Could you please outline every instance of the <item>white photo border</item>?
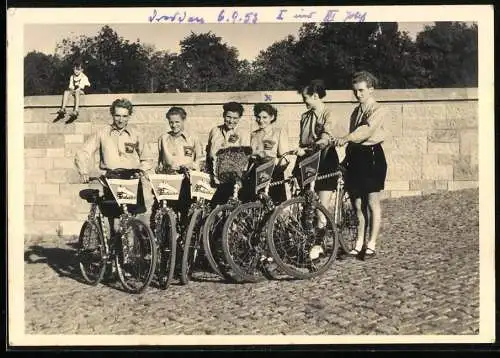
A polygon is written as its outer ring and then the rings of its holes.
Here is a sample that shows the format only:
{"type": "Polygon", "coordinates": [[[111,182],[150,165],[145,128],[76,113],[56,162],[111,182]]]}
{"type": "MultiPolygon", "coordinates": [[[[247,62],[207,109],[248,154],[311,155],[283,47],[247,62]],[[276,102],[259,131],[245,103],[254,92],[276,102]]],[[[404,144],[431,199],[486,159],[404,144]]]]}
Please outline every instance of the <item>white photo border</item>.
{"type": "MultiPolygon", "coordinates": [[[[24,331],[24,179],[24,131],[23,126],[24,100],[23,82],[24,24],[57,24],[68,23],[68,19],[77,18],[79,23],[115,24],[120,23],[147,23],[155,7],[127,8],[11,8],[7,10],[7,84],[8,117],[7,126],[8,150],[8,280],[9,284],[8,303],[9,344],[15,346],[51,346],[68,345],[91,346],[182,345],[243,345],[312,344],[462,343],[489,343],[495,340],[495,257],[494,154],[494,84],[493,80],[494,66],[494,30],[492,5],[463,5],[399,6],[318,6],[294,7],[288,6],[266,7],[251,7],[252,11],[259,13],[259,23],[280,22],[276,18],[280,10],[297,11],[301,9],[315,11],[322,15],[330,9],[338,9],[340,14],[345,14],[349,11],[357,11],[367,14],[365,21],[407,22],[434,21],[472,21],[478,23],[479,51],[478,93],[479,103],[479,175],[480,233],[480,324],[479,335],[471,336],[454,335],[382,336],[281,336],[254,335],[250,336],[237,335],[177,336],[73,335],[27,335],[24,331]]],[[[156,8],[158,15],[186,11],[192,16],[204,17],[205,23],[217,23],[217,16],[221,9],[245,11],[245,7],[219,7],[156,8]]],[[[310,20],[287,18],[285,22],[321,22],[322,16],[310,20]]]]}

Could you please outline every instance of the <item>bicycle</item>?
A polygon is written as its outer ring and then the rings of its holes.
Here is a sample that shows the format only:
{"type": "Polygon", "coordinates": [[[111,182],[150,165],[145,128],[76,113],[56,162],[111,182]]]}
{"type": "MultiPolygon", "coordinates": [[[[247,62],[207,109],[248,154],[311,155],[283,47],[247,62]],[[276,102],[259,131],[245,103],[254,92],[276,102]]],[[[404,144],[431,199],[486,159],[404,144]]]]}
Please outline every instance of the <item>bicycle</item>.
{"type": "Polygon", "coordinates": [[[155,199],[153,206],[154,215],[151,216],[151,228],[154,233],[157,240],[158,252],[158,269],[157,274],[159,287],[164,290],[168,288],[173,279],[175,268],[177,242],[179,235],[177,227],[178,223],[177,216],[173,209],[167,205],[169,200],[178,200],[183,176],[178,174],[152,174],[147,176],[152,188],[155,199]]]}
{"type": "Polygon", "coordinates": [[[272,259],[268,253],[266,245],[266,241],[263,235],[263,225],[266,221],[268,216],[274,210],[275,205],[268,193],[273,172],[276,166],[273,158],[262,159],[263,163],[255,162],[255,190],[256,200],[235,207],[231,212],[224,224],[222,235],[222,246],[225,259],[228,265],[230,266],[236,280],[240,282],[258,282],[268,278],[274,278],[276,277],[272,263],[272,259]]]}
{"type": "Polygon", "coordinates": [[[357,238],[358,224],[358,219],[352,201],[348,192],[345,188],[345,168],[341,165],[339,165],[339,171],[336,172],[337,178],[337,183],[333,205],[334,221],[339,231],[339,242],[344,253],[348,253],[355,248],[357,238]]]}
{"type": "Polygon", "coordinates": [[[230,147],[221,149],[216,154],[216,162],[214,166],[215,177],[219,178],[219,184],[230,184],[232,187],[232,193],[227,202],[216,206],[207,217],[203,226],[202,235],[203,247],[206,258],[213,272],[225,279],[233,282],[235,279],[230,273],[230,268],[225,261],[221,241],[223,225],[230,214],[241,202],[238,195],[242,184],[242,179],[249,163],[249,159],[252,149],[251,147],[230,147]]]}
{"type": "Polygon", "coordinates": [[[85,281],[90,284],[97,285],[102,280],[109,265],[114,265],[120,281],[125,290],[132,293],[141,293],[148,287],[155,271],[157,250],[154,237],[148,226],[133,216],[139,212],[137,201],[137,193],[140,179],[128,179],[134,175],[141,172],[140,170],[119,168],[108,171],[104,176],[88,178],[90,182],[99,182],[105,190],[109,190],[113,199],[109,199],[108,195],[99,196],[99,189],[85,189],[80,192],[80,197],[91,204],[89,214],[80,231],[77,253],[78,257],[80,270],[85,281]],[[112,235],[108,233],[103,217],[114,217],[119,212],[119,223],[118,230],[112,235]],[[127,179],[115,179],[118,177],[127,179]],[[105,211],[109,215],[104,215],[105,211]]]}
{"type": "Polygon", "coordinates": [[[339,241],[338,228],[334,219],[327,209],[321,204],[317,195],[314,191],[314,186],[316,181],[339,175],[338,172],[318,176],[318,172],[320,156],[320,152],[311,147],[307,151],[314,152],[300,162],[301,178],[300,189],[297,195],[287,200],[276,207],[267,221],[265,229],[268,247],[271,255],[280,269],[287,274],[298,279],[306,279],[318,276],[326,272],[336,259],[339,241]],[[326,218],[326,224],[322,229],[316,225],[321,214],[326,218]]]}
{"type": "Polygon", "coordinates": [[[182,242],[183,250],[180,278],[182,284],[187,284],[192,277],[193,271],[199,257],[198,253],[201,248],[202,234],[202,227],[205,219],[211,211],[210,202],[215,190],[210,185],[210,175],[199,171],[185,170],[185,175],[189,178],[191,190],[191,197],[195,199],[189,208],[188,217],[188,224],[184,232],[183,243],[182,242]]]}

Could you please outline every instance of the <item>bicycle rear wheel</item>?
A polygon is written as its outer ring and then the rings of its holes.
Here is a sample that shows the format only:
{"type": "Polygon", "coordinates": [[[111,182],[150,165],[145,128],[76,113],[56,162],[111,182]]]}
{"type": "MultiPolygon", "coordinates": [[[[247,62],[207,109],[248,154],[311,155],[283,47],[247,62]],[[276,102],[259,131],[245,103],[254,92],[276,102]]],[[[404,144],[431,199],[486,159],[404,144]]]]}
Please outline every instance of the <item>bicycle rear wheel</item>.
{"type": "Polygon", "coordinates": [[[130,218],[126,224],[126,228],[121,240],[115,260],[118,276],[123,286],[128,292],[135,293],[141,293],[148,287],[153,277],[157,260],[157,250],[154,237],[149,227],[141,221],[135,218],[130,218]]]}
{"type": "Polygon", "coordinates": [[[318,202],[313,201],[307,205],[304,197],[297,197],[286,201],[277,207],[268,221],[266,227],[267,240],[270,252],[277,265],[287,274],[296,278],[305,279],[321,275],[331,266],[336,258],[338,247],[337,230],[329,213],[325,207],[318,202]],[[317,221],[318,211],[325,215],[327,222],[325,228],[319,229],[312,225],[307,225],[306,221],[313,223],[317,221]],[[312,219],[306,216],[313,215],[312,219]]]}
{"type": "Polygon", "coordinates": [[[335,222],[338,229],[340,246],[345,253],[348,253],[355,248],[357,239],[358,225],[358,219],[349,194],[343,189],[338,193],[336,193],[335,206],[335,222]]]}
{"type": "Polygon", "coordinates": [[[249,202],[236,207],[231,213],[225,223],[223,228],[222,241],[222,246],[225,258],[231,269],[231,274],[237,281],[250,282],[259,282],[266,278],[262,271],[262,261],[267,259],[265,244],[261,239],[261,233],[262,223],[265,218],[265,209],[261,202],[249,202]]]}
{"type": "Polygon", "coordinates": [[[201,244],[201,233],[203,210],[199,208],[194,209],[189,221],[184,240],[184,244],[181,268],[180,280],[183,285],[187,284],[191,278],[192,271],[193,267],[196,263],[201,244]]]}
{"type": "Polygon", "coordinates": [[[85,281],[89,284],[96,285],[103,279],[106,269],[105,248],[104,237],[97,221],[92,221],[86,220],[83,225],[80,232],[77,253],[80,270],[85,281]]]}
{"type": "Polygon", "coordinates": [[[176,222],[175,215],[169,210],[163,210],[157,213],[159,217],[157,221],[161,224],[155,229],[158,242],[158,281],[160,289],[166,290],[172,282],[175,268],[176,248],[177,239],[176,222]]]}
{"type": "Polygon", "coordinates": [[[208,216],[203,226],[202,236],[204,252],[211,269],[219,276],[228,280],[233,280],[233,278],[228,272],[229,269],[225,260],[221,242],[223,227],[225,222],[232,211],[236,206],[232,204],[224,204],[216,207],[208,216]]]}

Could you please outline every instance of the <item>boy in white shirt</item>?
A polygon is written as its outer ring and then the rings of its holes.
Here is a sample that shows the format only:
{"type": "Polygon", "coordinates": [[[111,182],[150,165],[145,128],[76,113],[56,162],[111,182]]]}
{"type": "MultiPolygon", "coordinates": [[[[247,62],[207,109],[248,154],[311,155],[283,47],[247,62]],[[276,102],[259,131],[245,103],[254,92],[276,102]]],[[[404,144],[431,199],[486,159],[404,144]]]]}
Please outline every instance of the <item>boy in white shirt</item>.
{"type": "Polygon", "coordinates": [[[90,87],[90,83],[88,77],[83,73],[82,66],[80,62],[75,62],[73,68],[73,73],[70,78],[68,88],[64,93],[61,108],[58,112],[58,119],[63,118],[66,113],[66,107],[68,100],[70,94],[74,96],[75,100],[74,108],[73,112],[71,116],[74,121],[78,116],[78,112],[80,99],[80,95],[86,94],[84,92],[85,87],[90,87]]]}

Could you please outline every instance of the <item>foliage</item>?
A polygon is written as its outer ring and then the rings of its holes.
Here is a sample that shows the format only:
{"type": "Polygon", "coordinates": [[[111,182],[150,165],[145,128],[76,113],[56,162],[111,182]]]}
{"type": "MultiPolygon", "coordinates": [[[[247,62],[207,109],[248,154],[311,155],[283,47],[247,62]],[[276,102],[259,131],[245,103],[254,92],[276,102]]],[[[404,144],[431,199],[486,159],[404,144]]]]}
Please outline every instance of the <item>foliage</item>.
{"type": "Polygon", "coordinates": [[[91,81],[93,93],[117,93],[213,91],[290,90],[297,88],[314,78],[323,78],[328,89],[349,89],[352,72],[364,69],[373,72],[380,80],[380,88],[464,87],[477,85],[478,61],[478,40],[477,25],[470,26],[456,22],[438,22],[432,26],[427,26],[414,41],[406,33],[399,31],[397,23],[368,23],[306,23],[300,28],[298,38],[290,36],[276,42],[260,53],[253,62],[238,60],[238,50],[224,43],[221,38],[210,32],[198,34],[192,33],[180,42],[181,52],[177,54],[157,50],[152,46],[141,43],[139,39],[133,42],[123,39],[110,26],[105,26],[93,37],[66,38],[59,43],[53,56],[31,51],[24,58],[24,81],[25,95],[60,94],[67,87],[74,59],[81,59],[84,63],[84,71],[91,81]]]}
{"type": "Polygon", "coordinates": [[[423,85],[427,87],[474,87],[478,85],[478,31],[476,23],[469,28],[464,23],[454,22],[439,22],[431,27],[427,26],[422,32],[418,34],[416,41],[416,46],[418,50],[419,60],[423,69],[423,76],[426,80],[423,85]]]}

